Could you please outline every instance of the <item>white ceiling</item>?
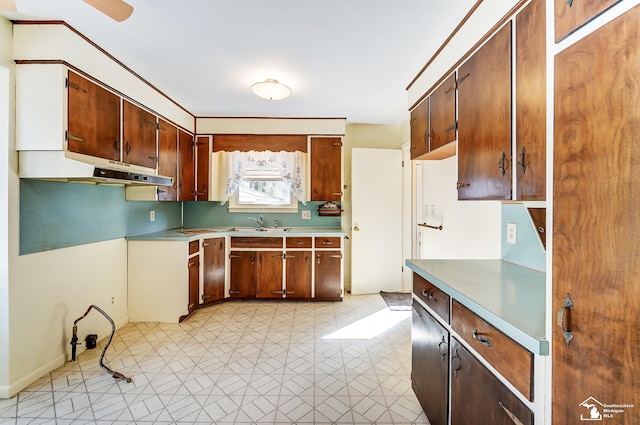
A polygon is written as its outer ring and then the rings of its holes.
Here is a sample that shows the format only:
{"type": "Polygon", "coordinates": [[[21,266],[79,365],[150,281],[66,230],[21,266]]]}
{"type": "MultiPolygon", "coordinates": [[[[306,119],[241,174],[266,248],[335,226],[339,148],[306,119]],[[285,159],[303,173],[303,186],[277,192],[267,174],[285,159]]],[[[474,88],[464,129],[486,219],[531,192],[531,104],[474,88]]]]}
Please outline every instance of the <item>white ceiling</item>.
{"type": "Polygon", "coordinates": [[[473,5],[475,0],[438,1],[432,0],[127,0],[134,8],[133,15],[119,24],[80,0],[16,0],[19,13],[0,12],[9,19],[63,20],[108,52],[196,116],[295,117],[345,117],[349,123],[399,124],[408,117],[407,86],[473,5]],[[250,84],[272,77],[291,87],[293,94],[284,101],[266,101],[251,93],[250,84]]]}

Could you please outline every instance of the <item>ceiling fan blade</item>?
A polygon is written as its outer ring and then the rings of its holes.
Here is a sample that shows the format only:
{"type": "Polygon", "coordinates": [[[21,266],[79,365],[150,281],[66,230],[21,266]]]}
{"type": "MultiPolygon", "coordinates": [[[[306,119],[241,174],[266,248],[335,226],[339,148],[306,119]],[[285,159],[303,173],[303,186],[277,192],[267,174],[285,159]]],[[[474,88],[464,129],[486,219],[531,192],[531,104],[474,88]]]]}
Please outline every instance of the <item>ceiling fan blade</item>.
{"type": "Polygon", "coordinates": [[[10,11],[14,12],[17,11],[15,0],[0,0],[0,10],[6,11],[10,11]]]}
{"type": "MultiPolygon", "coordinates": [[[[133,12],[133,7],[127,3],[122,0],[82,0],[88,4],[117,21],[121,22],[128,18],[133,12]]],[[[6,0],[0,0],[1,2],[6,0]]]]}

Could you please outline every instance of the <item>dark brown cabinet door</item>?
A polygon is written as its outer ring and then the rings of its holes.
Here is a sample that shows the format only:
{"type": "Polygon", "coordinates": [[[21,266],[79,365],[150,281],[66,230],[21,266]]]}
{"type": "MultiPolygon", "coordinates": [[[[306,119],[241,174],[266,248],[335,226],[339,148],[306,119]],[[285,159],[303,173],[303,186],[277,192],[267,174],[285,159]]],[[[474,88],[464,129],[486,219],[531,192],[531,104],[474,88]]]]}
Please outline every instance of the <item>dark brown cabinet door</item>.
{"type": "Polygon", "coordinates": [[[410,122],[411,134],[410,151],[411,159],[416,159],[429,151],[429,98],[426,98],[411,111],[410,122]]]}
{"type": "Polygon", "coordinates": [[[127,163],[155,169],[158,163],[157,142],[157,117],[149,112],[123,99],[123,162],[127,163]]]}
{"type": "MultiPolygon", "coordinates": [[[[533,425],[533,414],[502,382],[488,370],[468,351],[455,338],[451,338],[451,425],[512,425],[516,423],[526,425],[533,425]]],[[[564,423],[575,423],[574,421],[564,423]]]]}
{"type": "Polygon", "coordinates": [[[197,136],[196,139],[196,201],[207,201],[209,196],[209,167],[211,150],[210,149],[209,136],[197,136]]]}
{"type": "Polygon", "coordinates": [[[179,201],[191,201],[195,200],[195,147],[192,135],[181,130],[179,130],[179,159],[178,163],[180,180],[178,185],[179,191],[179,201]]]}
{"type": "Polygon", "coordinates": [[[429,127],[430,143],[429,150],[432,151],[456,140],[456,131],[457,127],[456,120],[456,79],[454,73],[438,86],[430,96],[430,123],[429,127]]]}
{"type": "Polygon", "coordinates": [[[199,275],[200,265],[198,256],[195,256],[188,259],[188,286],[189,284],[188,293],[189,303],[188,308],[189,314],[198,307],[199,303],[199,275]]]}
{"type": "Polygon", "coordinates": [[[311,141],[311,201],[340,201],[342,197],[341,176],[342,162],[342,143],[341,138],[337,137],[333,138],[317,137],[313,137],[311,141]]]}
{"type": "Polygon", "coordinates": [[[411,338],[412,348],[412,362],[411,377],[413,389],[428,418],[431,425],[447,425],[448,411],[449,355],[449,334],[415,299],[413,303],[412,332],[411,338]]]}
{"type": "Polygon", "coordinates": [[[92,82],[72,72],[68,72],[68,126],[67,130],[68,150],[74,152],[116,161],[120,161],[121,157],[120,146],[120,98],[114,94],[92,82]]]}
{"type": "Polygon", "coordinates": [[[608,419],[599,404],[635,404],[635,408],[613,415],[611,423],[629,425],[638,423],[638,396],[640,392],[640,328],[636,325],[640,314],[640,245],[638,239],[640,216],[637,211],[640,194],[640,162],[638,155],[640,126],[640,5],[635,7],[558,54],[555,65],[554,176],[553,209],[553,301],[554,321],[565,327],[553,326],[553,374],[552,415],[554,424],[578,423],[581,415],[589,419],[593,404],[605,423],[608,419]]]}
{"type": "Polygon", "coordinates": [[[622,0],[555,0],[555,28],[556,42],[561,40],[574,31],[607,9],[622,0]]]}
{"type": "Polygon", "coordinates": [[[230,298],[240,298],[244,299],[256,297],[257,265],[256,267],[257,257],[257,253],[252,251],[232,251],[230,255],[230,298]]]}
{"type": "Polygon", "coordinates": [[[341,299],[341,287],[340,283],[342,256],[340,251],[316,251],[315,277],[315,298],[321,300],[332,300],[341,299]]]}
{"type": "Polygon", "coordinates": [[[516,128],[516,150],[514,154],[513,165],[516,169],[516,200],[545,200],[546,196],[546,67],[545,0],[535,0],[516,16],[516,101],[515,106],[516,128]]]}
{"type": "Polygon", "coordinates": [[[460,67],[458,77],[458,200],[491,199],[502,200],[511,198],[511,172],[510,168],[511,150],[511,23],[508,23],[460,67]]]}
{"type": "Polygon", "coordinates": [[[311,299],[312,266],[313,257],[311,251],[291,251],[286,253],[286,298],[301,299],[311,299]]]}
{"type": "Polygon", "coordinates": [[[203,296],[202,303],[206,304],[218,301],[224,299],[225,271],[225,238],[211,238],[203,240],[203,296]]]}
{"type": "Polygon", "coordinates": [[[280,251],[262,251],[257,253],[258,260],[257,279],[257,285],[256,298],[283,298],[283,253],[280,251]]]}
{"type": "Polygon", "coordinates": [[[178,141],[177,137],[178,131],[177,127],[161,119],[159,120],[158,137],[159,152],[158,169],[158,174],[164,176],[173,177],[173,185],[170,187],[158,187],[158,200],[169,201],[177,201],[177,180],[178,141]]]}

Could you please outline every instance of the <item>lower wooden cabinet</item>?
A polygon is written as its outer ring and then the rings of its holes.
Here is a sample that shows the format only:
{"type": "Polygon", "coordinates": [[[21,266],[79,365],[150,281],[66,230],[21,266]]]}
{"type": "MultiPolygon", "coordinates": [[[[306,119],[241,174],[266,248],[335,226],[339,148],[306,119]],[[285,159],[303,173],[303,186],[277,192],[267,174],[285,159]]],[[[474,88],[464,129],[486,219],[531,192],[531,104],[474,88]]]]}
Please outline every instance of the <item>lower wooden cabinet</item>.
{"type": "Polygon", "coordinates": [[[256,290],[257,272],[256,261],[257,253],[254,251],[231,251],[230,256],[230,289],[229,294],[230,298],[239,298],[244,299],[256,297],[256,290]]]}
{"type": "Polygon", "coordinates": [[[533,414],[504,384],[483,365],[459,342],[452,336],[451,341],[451,425],[511,425],[515,424],[530,425],[534,423],[533,414]]]}
{"type": "Polygon", "coordinates": [[[204,239],[202,243],[203,249],[203,291],[201,304],[208,304],[223,300],[225,295],[224,291],[225,287],[225,237],[215,238],[204,239]]]}
{"type": "Polygon", "coordinates": [[[282,251],[262,251],[257,253],[257,266],[256,297],[264,299],[275,299],[283,297],[283,260],[284,256],[282,251]]]}
{"type": "Polygon", "coordinates": [[[312,271],[312,267],[313,255],[312,251],[288,251],[285,260],[286,268],[286,281],[285,290],[286,298],[291,299],[311,299],[312,271]]]}
{"type": "Polygon", "coordinates": [[[412,387],[429,420],[431,425],[447,425],[448,409],[449,361],[449,332],[432,317],[415,299],[413,305],[412,328],[412,368],[411,375],[412,387]]]}
{"type": "Polygon", "coordinates": [[[342,256],[341,251],[315,251],[316,260],[315,269],[315,298],[322,300],[338,300],[342,298],[341,274],[342,266],[342,256]]]}
{"type": "Polygon", "coordinates": [[[200,273],[200,266],[199,255],[194,256],[189,258],[187,267],[188,269],[188,297],[189,301],[188,306],[188,312],[191,313],[198,307],[199,303],[199,295],[200,273]]]}

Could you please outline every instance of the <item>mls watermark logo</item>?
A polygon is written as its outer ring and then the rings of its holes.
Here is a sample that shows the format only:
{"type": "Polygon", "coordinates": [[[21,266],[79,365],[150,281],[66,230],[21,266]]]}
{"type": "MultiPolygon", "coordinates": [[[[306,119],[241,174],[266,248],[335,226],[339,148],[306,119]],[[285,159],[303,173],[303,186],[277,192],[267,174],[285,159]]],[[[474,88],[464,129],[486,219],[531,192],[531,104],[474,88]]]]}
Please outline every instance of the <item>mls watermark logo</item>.
{"type": "Polygon", "coordinates": [[[582,421],[602,421],[602,412],[603,404],[594,398],[592,396],[587,399],[578,405],[585,408],[588,413],[579,415],[582,421]]]}

